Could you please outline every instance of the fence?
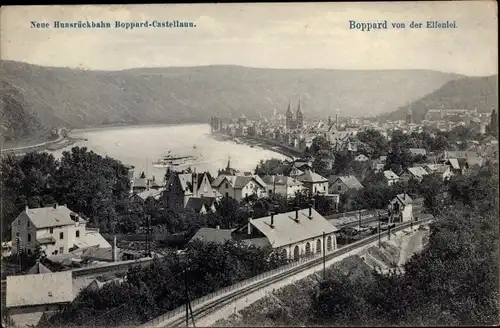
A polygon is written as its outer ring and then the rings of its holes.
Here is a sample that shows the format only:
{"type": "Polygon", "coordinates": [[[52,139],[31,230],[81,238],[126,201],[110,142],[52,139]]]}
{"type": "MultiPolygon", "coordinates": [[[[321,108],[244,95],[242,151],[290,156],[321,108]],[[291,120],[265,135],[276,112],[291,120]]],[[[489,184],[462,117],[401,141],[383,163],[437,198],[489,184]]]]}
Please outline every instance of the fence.
{"type": "MultiPolygon", "coordinates": [[[[321,253],[316,253],[308,257],[303,257],[298,260],[270,271],[268,271],[237,283],[223,288],[192,301],[191,304],[193,308],[201,304],[211,301],[224,295],[233,293],[234,291],[244,287],[250,289],[254,286],[262,284],[264,280],[270,277],[279,275],[288,271],[293,272],[295,268],[302,266],[313,266],[319,264],[319,259],[324,255],[321,253]]],[[[373,235],[345,246],[326,253],[326,260],[329,260],[335,257],[343,255],[355,249],[366,245],[377,240],[379,235],[373,235]]],[[[160,316],[155,318],[148,322],[142,325],[142,327],[147,327],[156,326],[168,320],[181,314],[185,313],[185,303],[183,305],[160,316]]],[[[410,226],[410,223],[404,223],[392,230],[392,232],[400,231],[409,226],[410,226]]],[[[422,223],[432,220],[429,218],[420,220],[419,224],[424,224],[422,223]]]]}
{"type": "MultiPolygon", "coordinates": [[[[193,307],[215,299],[226,294],[230,294],[236,290],[244,287],[248,287],[262,281],[263,279],[283,273],[291,269],[299,266],[307,262],[310,262],[315,259],[322,257],[322,253],[315,253],[310,256],[301,258],[297,261],[290,262],[289,264],[279,267],[273,270],[264,272],[260,274],[234,284],[223,288],[199,298],[196,299],[191,302],[191,306],[193,307]]],[[[143,325],[143,327],[149,327],[158,325],[161,323],[185,312],[185,303],[183,305],[162,315],[151,320],[143,325]]],[[[328,253],[332,253],[335,251],[330,251],[328,253]]]]}

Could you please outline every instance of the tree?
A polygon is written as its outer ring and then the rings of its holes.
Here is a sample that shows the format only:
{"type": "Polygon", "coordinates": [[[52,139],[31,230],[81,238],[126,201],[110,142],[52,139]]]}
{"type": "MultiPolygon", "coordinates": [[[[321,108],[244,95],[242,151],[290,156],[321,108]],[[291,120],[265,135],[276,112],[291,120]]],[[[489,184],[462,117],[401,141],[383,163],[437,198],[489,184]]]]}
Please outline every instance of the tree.
{"type": "Polygon", "coordinates": [[[311,153],[312,153],[314,157],[318,152],[322,150],[325,151],[330,152],[331,150],[330,142],[323,136],[317,136],[317,137],[313,139],[312,144],[310,148],[311,153]]]}
{"type": "Polygon", "coordinates": [[[381,156],[386,154],[388,146],[387,139],[378,131],[371,129],[359,132],[356,136],[358,140],[365,144],[367,148],[368,156],[373,159],[379,158],[381,156]]]}
{"type": "Polygon", "coordinates": [[[315,158],[312,165],[313,170],[317,173],[323,176],[328,176],[332,168],[332,164],[333,160],[331,152],[327,150],[319,150],[316,154],[315,158]]]}
{"type": "Polygon", "coordinates": [[[274,158],[270,158],[272,159],[264,160],[260,160],[260,161],[256,168],[254,172],[254,174],[258,175],[261,177],[263,177],[267,175],[272,175],[281,174],[285,172],[285,168],[283,164],[282,165],[282,160],[274,158]]]}

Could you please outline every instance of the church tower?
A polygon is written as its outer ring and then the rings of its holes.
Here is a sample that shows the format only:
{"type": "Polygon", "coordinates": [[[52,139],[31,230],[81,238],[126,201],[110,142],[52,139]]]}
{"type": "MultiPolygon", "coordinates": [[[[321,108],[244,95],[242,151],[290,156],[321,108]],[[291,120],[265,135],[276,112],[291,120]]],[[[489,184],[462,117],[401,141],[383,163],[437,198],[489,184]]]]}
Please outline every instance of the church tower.
{"type": "Polygon", "coordinates": [[[299,101],[296,113],[296,128],[301,129],[302,129],[304,125],[303,124],[303,114],[300,107],[300,99],[299,101]]]}
{"type": "Polygon", "coordinates": [[[291,108],[291,104],[289,101],[289,105],[286,114],[286,130],[291,130],[295,128],[294,123],[293,114],[291,108]]]}

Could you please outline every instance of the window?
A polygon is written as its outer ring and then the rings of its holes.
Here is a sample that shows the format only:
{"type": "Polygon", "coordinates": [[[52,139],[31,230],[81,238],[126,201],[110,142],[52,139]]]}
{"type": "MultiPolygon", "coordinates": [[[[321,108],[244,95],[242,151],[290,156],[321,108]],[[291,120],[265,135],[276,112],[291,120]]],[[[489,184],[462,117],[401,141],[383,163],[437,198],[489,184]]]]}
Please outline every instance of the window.
{"type": "Polygon", "coordinates": [[[227,189],[229,187],[227,182],[226,184],[225,182],[225,188],[227,189]]]}
{"type": "Polygon", "coordinates": [[[30,221],[28,219],[27,223],[27,227],[30,227],[30,221]]]}
{"type": "Polygon", "coordinates": [[[28,233],[28,242],[31,242],[31,233],[28,233]]]}
{"type": "Polygon", "coordinates": [[[341,190],[341,186],[339,184],[337,187],[338,192],[339,191],[341,190]]]}
{"type": "Polygon", "coordinates": [[[18,225],[21,225],[21,220],[19,218],[18,223],[18,225]]]}
{"type": "Polygon", "coordinates": [[[227,191],[225,194],[226,197],[229,197],[229,193],[227,191]]]}
{"type": "Polygon", "coordinates": [[[49,229],[50,234],[53,234],[53,228],[52,227],[50,228],[49,229]]]}
{"type": "Polygon", "coordinates": [[[62,232],[60,232],[59,237],[61,239],[65,238],[64,237],[64,233],[62,232]]]}
{"type": "Polygon", "coordinates": [[[32,254],[32,250],[30,249],[27,250],[28,255],[31,255],[32,254]]]}
{"type": "Polygon", "coordinates": [[[248,193],[245,193],[245,198],[248,198],[248,193]]]}
{"type": "Polygon", "coordinates": [[[78,230],[76,230],[76,238],[79,238],[80,236],[80,231],[78,230]]]}
{"type": "Polygon", "coordinates": [[[59,249],[59,254],[63,254],[64,253],[64,249],[65,248],[61,247],[59,249]]]}

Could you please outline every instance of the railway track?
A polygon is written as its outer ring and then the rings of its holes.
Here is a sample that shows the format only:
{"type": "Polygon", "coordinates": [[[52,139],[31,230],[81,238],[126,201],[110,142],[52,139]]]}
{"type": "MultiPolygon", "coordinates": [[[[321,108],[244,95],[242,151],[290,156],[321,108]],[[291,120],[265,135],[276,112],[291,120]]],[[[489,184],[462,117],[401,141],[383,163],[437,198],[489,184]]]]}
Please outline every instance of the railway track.
{"type": "MultiPolygon", "coordinates": [[[[209,313],[219,309],[232,302],[267,286],[323,263],[323,257],[317,257],[281,272],[263,278],[240,288],[236,288],[232,291],[230,286],[226,295],[222,294],[218,297],[209,298],[202,302],[192,301],[193,313],[193,317],[199,320],[209,313]]],[[[141,327],[175,327],[184,323],[185,319],[183,309],[185,305],[150,321],[141,327]],[[158,319],[165,316],[165,320],[158,319]]],[[[354,250],[359,249],[378,240],[378,234],[375,234],[353,243],[345,246],[325,255],[325,261],[327,261],[343,255],[354,250]]],[[[400,224],[390,231],[395,232],[401,231],[411,226],[411,222],[400,224]]],[[[432,219],[432,215],[412,223],[415,225],[428,224],[432,219]]]]}

